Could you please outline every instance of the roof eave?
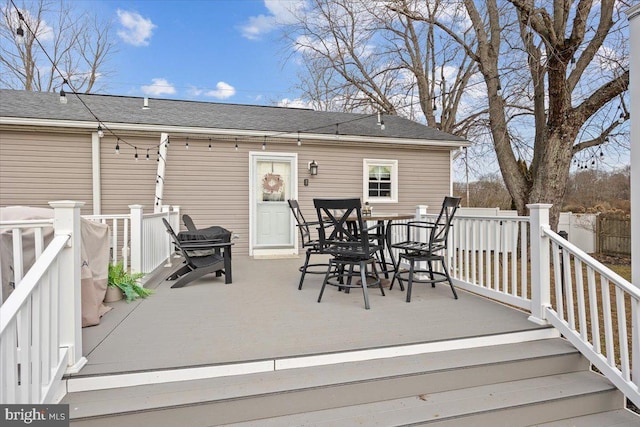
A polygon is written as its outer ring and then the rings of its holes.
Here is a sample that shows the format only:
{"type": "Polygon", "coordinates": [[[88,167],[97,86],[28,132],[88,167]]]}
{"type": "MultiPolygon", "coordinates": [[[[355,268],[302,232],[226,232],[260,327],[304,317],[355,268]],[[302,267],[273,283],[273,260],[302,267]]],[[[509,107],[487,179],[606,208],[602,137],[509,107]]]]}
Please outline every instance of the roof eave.
{"type": "MultiPolygon", "coordinates": [[[[471,142],[464,140],[436,140],[388,137],[348,135],[334,135],[311,133],[286,132],[211,128],[159,125],[149,124],[118,123],[102,122],[103,126],[114,131],[141,132],[174,133],[200,135],[215,135],[224,136],[272,138],[292,139],[297,140],[298,136],[305,140],[326,141],[333,139],[337,142],[370,143],[397,145],[431,146],[455,149],[462,147],[470,146],[471,142]]],[[[9,125],[76,129],[97,130],[96,121],[79,121],[12,117],[0,117],[0,125],[9,125]]]]}

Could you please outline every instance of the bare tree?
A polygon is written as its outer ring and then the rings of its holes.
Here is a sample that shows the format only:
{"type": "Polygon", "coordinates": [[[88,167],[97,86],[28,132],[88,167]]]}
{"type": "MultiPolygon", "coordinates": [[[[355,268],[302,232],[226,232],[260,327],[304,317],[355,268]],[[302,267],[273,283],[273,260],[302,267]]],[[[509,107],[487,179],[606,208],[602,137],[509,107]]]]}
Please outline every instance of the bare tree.
{"type": "Polygon", "coordinates": [[[624,125],[629,116],[625,102],[629,83],[626,21],[619,11],[626,5],[622,0],[550,0],[543,2],[523,0],[394,0],[375,2],[351,0],[313,0],[287,35],[308,66],[302,87],[311,88],[304,93],[311,99],[338,100],[344,109],[371,108],[424,121],[429,125],[479,142],[490,141],[513,204],[520,214],[526,214],[528,203],[552,203],[551,224],[556,227],[573,157],[613,140],[624,145],[626,134],[624,125]],[[407,109],[405,105],[415,103],[421,107],[407,109]]]}
{"type": "Polygon", "coordinates": [[[11,2],[7,2],[2,10],[2,20],[0,24],[0,64],[5,71],[0,75],[0,86],[7,88],[34,91],[54,91],[60,89],[65,80],[74,91],[87,93],[99,91],[105,76],[109,74],[107,67],[108,58],[115,52],[115,43],[111,36],[112,23],[78,10],[63,0],[58,1],[37,0],[29,2],[16,3],[17,7],[11,2]],[[23,37],[17,37],[18,28],[22,29],[23,37]]]}
{"type": "MultiPolygon", "coordinates": [[[[298,11],[297,22],[287,27],[285,37],[292,45],[306,67],[300,77],[300,89],[316,108],[350,111],[381,111],[387,114],[398,114],[424,122],[433,127],[465,136],[475,124],[479,116],[463,112],[465,91],[477,69],[477,64],[469,59],[464,49],[447,38],[443,38],[444,33],[432,23],[412,19],[387,7],[387,2],[372,2],[368,0],[310,0],[308,8],[298,11]]],[[[432,17],[442,12],[440,0],[426,3],[425,12],[432,17]]],[[[402,0],[409,5],[417,5],[418,0],[402,0]]]]}
{"type": "MultiPolygon", "coordinates": [[[[551,224],[556,227],[569,175],[572,158],[579,152],[604,143],[629,117],[624,99],[629,86],[629,75],[624,42],[624,18],[615,15],[622,2],[606,0],[597,3],[590,0],[552,0],[537,8],[532,0],[484,1],[463,0],[475,37],[472,44],[451,29],[450,22],[434,21],[438,26],[460,44],[477,64],[486,85],[489,123],[496,154],[503,178],[519,213],[525,214],[527,203],[552,203],[551,224]],[[519,140],[509,123],[521,116],[528,117],[533,134],[527,137],[531,154],[527,159],[519,149],[519,140]],[[512,87],[511,97],[507,98],[501,90],[511,71],[524,78],[523,70],[528,70],[528,76],[512,87]],[[521,67],[514,67],[520,52],[525,53],[521,67]],[[509,55],[510,61],[502,60],[505,55],[509,55]]],[[[432,17],[423,15],[420,11],[407,8],[404,1],[395,1],[393,7],[412,19],[434,22],[432,17]]]]}

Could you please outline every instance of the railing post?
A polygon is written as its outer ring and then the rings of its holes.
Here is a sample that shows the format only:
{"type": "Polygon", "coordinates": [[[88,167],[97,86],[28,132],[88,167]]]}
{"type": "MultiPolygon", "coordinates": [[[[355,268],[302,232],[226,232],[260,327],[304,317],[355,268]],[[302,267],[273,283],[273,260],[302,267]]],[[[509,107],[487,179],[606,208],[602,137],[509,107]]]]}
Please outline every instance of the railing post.
{"type": "Polygon", "coordinates": [[[170,215],[170,222],[174,230],[179,231],[180,229],[180,219],[181,221],[180,212],[180,206],[176,205],[172,206],[172,211],[173,215],[170,215]]]}
{"type": "Polygon", "coordinates": [[[68,364],[67,373],[77,373],[88,361],[82,355],[82,315],[81,292],[81,225],[80,208],[86,203],[71,201],[54,201],[48,203],[54,210],[54,235],[71,235],[66,248],[60,253],[59,260],[60,293],[59,297],[60,305],[59,319],[60,323],[60,347],[68,347],[68,364]]]}
{"type": "Polygon", "coordinates": [[[142,273],[142,257],[143,245],[142,241],[143,233],[143,205],[129,205],[130,211],[131,228],[130,245],[130,265],[131,273],[142,273]]]}
{"type": "Polygon", "coordinates": [[[550,204],[528,204],[527,206],[530,212],[530,224],[531,230],[530,234],[531,254],[531,312],[530,321],[543,325],[547,324],[546,316],[545,312],[546,308],[551,306],[550,293],[550,261],[549,238],[542,232],[543,228],[549,228],[549,209],[553,206],[550,204]]]}

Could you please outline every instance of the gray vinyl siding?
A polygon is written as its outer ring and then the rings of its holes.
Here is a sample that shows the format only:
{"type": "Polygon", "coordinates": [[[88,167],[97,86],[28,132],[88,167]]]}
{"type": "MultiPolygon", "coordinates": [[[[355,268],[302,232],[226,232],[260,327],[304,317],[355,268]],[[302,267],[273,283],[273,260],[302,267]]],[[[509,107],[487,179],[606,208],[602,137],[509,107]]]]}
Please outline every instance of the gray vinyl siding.
{"type": "Polygon", "coordinates": [[[208,150],[209,140],[189,140],[190,149],[185,150],[185,138],[173,138],[169,148],[164,191],[164,204],[179,205],[182,212],[190,215],[198,228],[218,225],[232,231],[239,236],[233,249],[233,253],[248,254],[249,222],[249,164],[248,155],[249,151],[260,150],[260,142],[239,142],[239,150],[235,151],[235,141],[212,140],[213,150],[208,150]]]}
{"type": "Polygon", "coordinates": [[[0,206],[16,206],[49,207],[48,202],[56,200],[72,200],[86,202],[81,212],[87,214],[92,212],[91,135],[42,132],[19,132],[3,130],[0,136],[0,206]]]}
{"type": "Polygon", "coordinates": [[[157,149],[150,150],[150,160],[146,161],[146,147],[152,147],[159,143],[159,138],[141,138],[123,137],[127,142],[119,141],[120,154],[115,154],[116,138],[109,136],[104,136],[100,143],[101,183],[102,201],[101,206],[102,214],[117,214],[130,212],[129,205],[138,204],[143,205],[146,212],[153,212],[157,169],[156,155],[157,149]],[[138,161],[134,157],[135,152],[134,147],[138,147],[138,161]]]}

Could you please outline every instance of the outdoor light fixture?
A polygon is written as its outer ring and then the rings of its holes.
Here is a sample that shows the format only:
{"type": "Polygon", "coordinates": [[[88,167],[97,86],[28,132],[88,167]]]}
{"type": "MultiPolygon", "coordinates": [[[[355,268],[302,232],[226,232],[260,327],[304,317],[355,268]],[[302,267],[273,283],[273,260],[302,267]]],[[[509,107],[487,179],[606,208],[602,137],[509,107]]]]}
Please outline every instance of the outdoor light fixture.
{"type": "Polygon", "coordinates": [[[315,176],[318,174],[318,163],[314,160],[308,163],[308,169],[310,173],[310,175],[315,176]]]}

